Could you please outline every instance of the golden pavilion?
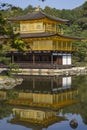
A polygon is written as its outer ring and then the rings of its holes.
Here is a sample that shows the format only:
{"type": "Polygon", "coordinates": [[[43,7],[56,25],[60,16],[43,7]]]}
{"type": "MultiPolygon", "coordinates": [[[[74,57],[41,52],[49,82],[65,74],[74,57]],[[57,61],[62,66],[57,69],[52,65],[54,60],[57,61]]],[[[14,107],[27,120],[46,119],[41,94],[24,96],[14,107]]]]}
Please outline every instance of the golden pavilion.
{"type": "Polygon", "coordinates": [[[69,36],[65,36],[63,33],[63,29],[61,27],[62,24],[67,24],[68,20],[54,17],[43,12],[42,11],[40,7],[35,10],[35,11],[22,16],[11,18],[7,19],[10,21],[19,24],[19,27],[15,28],[14,26],[14,33],[18,33],[20,34],[20,38],[26,43],[28,44],[26,45],[30,47],[26,49],[26,55],[23,54],[16,51],[13,51],[13,53],[10,53],[11,58],[11,62],[15,62],[19,64],[20,67],[31,68],[53,68],[57,66],[59,68],[67,68],[72,66],[72,52],[76,51],[75,50],[72,46],[72,42],[76,40],[81,40],[81,38],[69,36]]]}

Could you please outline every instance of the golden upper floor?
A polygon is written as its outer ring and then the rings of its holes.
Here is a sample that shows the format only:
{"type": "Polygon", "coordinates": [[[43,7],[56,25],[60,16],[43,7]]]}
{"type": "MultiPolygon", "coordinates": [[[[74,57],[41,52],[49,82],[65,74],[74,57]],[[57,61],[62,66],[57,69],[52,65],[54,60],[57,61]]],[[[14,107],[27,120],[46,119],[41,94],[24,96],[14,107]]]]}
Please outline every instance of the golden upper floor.
{"type": "Polygon", "coordinates": [[[44,33],[42,32],[56,33],[63,34],[63,30],[60,25],[59,23],[59,25],[52,23],[46,23],[42,21],[36,22],[32,23],[34,22],[24,21],[20,21],[20,26],[18,27],[13,27],[14,34],[15,33],[25,34],[30,33],[44,33]]]}
{"type": "Polygon", "coordinates": [[[17,23],[19,23],[19,30],[18,28],[14,28],[15,31],[19,31],[21,33],[39,33],[37,32],[41,33],[44,32],[57,33],[62,34],[63,32],[60,25],[65,23],[69,21],[68,20],[54,17],[50,15],[43,13],[40,8],[38,10],[37,8],[34,12],[26,14],[26,15],[13,18],[8,19],[8,20],[13,21],[17,23]]]}

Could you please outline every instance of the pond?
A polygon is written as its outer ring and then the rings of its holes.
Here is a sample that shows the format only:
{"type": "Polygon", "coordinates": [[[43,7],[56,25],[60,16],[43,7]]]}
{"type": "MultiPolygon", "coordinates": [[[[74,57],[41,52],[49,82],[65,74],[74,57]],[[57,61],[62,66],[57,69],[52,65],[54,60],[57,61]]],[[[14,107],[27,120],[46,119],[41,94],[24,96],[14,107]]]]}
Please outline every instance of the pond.
{"type": "Polygon", "coordinates": [[[54,130],[70,130],[74,129],[79,130],[87,130],[87,76],[72,76],[74,77],[68,76],[63,77],[61,76],[48,77],[44,76],[23,76],[22,78],[24,79],[21,85],[18,85],[8,90],[6,89],[0,89],[0,129],[3,130],[54,130]]]}

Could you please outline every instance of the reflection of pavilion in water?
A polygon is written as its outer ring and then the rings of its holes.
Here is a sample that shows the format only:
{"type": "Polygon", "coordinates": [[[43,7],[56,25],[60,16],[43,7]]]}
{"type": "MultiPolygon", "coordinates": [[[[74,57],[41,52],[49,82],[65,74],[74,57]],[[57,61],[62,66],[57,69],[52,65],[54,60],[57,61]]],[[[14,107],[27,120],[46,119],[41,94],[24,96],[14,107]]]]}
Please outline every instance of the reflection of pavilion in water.
{"type": "Polygon", "coordinates": [[[13,115],[14,115],[13,119],[10,120],[10,123],[18,124],[23,125],[27,127],[31,128],[34,130],[40,130],[43,128],[53,124],[53,123],[65,120],[65,117],[61,117],[57,116],[57,115],[61,108],[72,104],[78,102],[78,101],[76,98],[78,94],[78,90],[75,88],[71,87],[71,82],[72,84],[71,77],[55,78],[43,78],[43,77],[39,79],[38,77],[31,77],[27,79],[29,80],[25,80],[20,87],[18,85],[15,89],[18,93],[18,95],[16,99],[12,99],[8,101],[9,104],[18,105],[18,106],[13,108],[13,115]],[[37,124],[39,125],[36,125],[37,124]]]}
{"type": "Polygon", "coordinates": [[[76,97],[78,94],[78,90],[75,88],[71,87],[71,82],[72,84],[71,77],[55,78],[47,79],[49,78],[45,79],[42,78],[42,81],[40,77],[40,80],[34,77],[29,79],[28,80],[28,81],[23,82],[22,86],[21,87],[17,87],[18,90],[16,91],[19,91],[18,98],[16,100],[12,100],[8,102],[11,104],[21,105],[25,105],[33,107],[49,108],[52,109],[58,109],[64,106],[71,105],[69,104],[75,103],[77,102],[76,97]]]}
{"type": "Polygon", "coordinates": [[[54,123],[66,120],[66,118],[62,116],[57,116],[58,112],[57,111],[53,111],[48,109],[44,109],[38,108],[40,109],[36,108],[30,108],[22,107],[24,108],[19,107],[13,108],[13,117],[14,115],[13,119],[12,119],[9,121],[10,123],[19,124],[23,125],[30,128],[31,126],[33,130],[35,130],[33,129],[37,130],[41,129],[45,127],[45,128],[49,126],[50,125],[54,124],[54,123]]]}
{"type": "Polygon", "coordinates": [[[59,77],[61,78],[57,77],[40,77],[34,76],[32,77],[33,76],[29,77],[28,78],[25,82],[24,81],[21,88],[18,89],[23,89],[23,91],[33,92],[40,93],[38,92],[46,93],[55,92],[61,89],[64,89],[62,90],[69,88],[71,88],[71,82],[72,84],[71,77],[59,77]]]}

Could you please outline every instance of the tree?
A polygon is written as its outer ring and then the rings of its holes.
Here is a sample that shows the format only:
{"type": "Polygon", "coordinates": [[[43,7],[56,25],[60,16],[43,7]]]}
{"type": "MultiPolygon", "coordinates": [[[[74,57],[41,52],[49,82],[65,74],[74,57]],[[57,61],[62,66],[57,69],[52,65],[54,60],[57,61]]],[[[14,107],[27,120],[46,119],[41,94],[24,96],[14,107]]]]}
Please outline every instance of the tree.
{"type": "Polygon", "coordinates": [[[0,45],[0,62],[5,62],[6,61],[5,54],[5,50],[3,49],[4,47],[4,43],[6,42],[6,38],[8,37],[6,37],[8,33],[8,29],[9,30],[7,25],[6,20],[3,15],[4,8],[7,8],[8,5],[8,9],[9,8],[8,4],[0,4],[0,38],[1,36],[0,45]]]}
{"type": "MultiPolygon", "coordinates": [[[[19,34],[14,34],[13,29],[9,21],[6,20],[8,19],[6,19],[4,14],[5,14],[6,11],[10,12],[8,11],[12,12],[11,13],[17,9],[18,8],[11,6],[13,5],[5,4],[0,4],[0,63],[4,63],[5,64],[9,67],[9,64],[11,60],[10,58],[6,57],[6,53],[10,50],[11,51],[13,49],[17,49],[15,50],[22,51],[22,53],[27,46],[24,42],[19,36],[19,34]]],[[[11,65],[10,63],[10,69],[11,67],[13,68],[15,68],[13,67],[17,65],[11,65]]]]}

